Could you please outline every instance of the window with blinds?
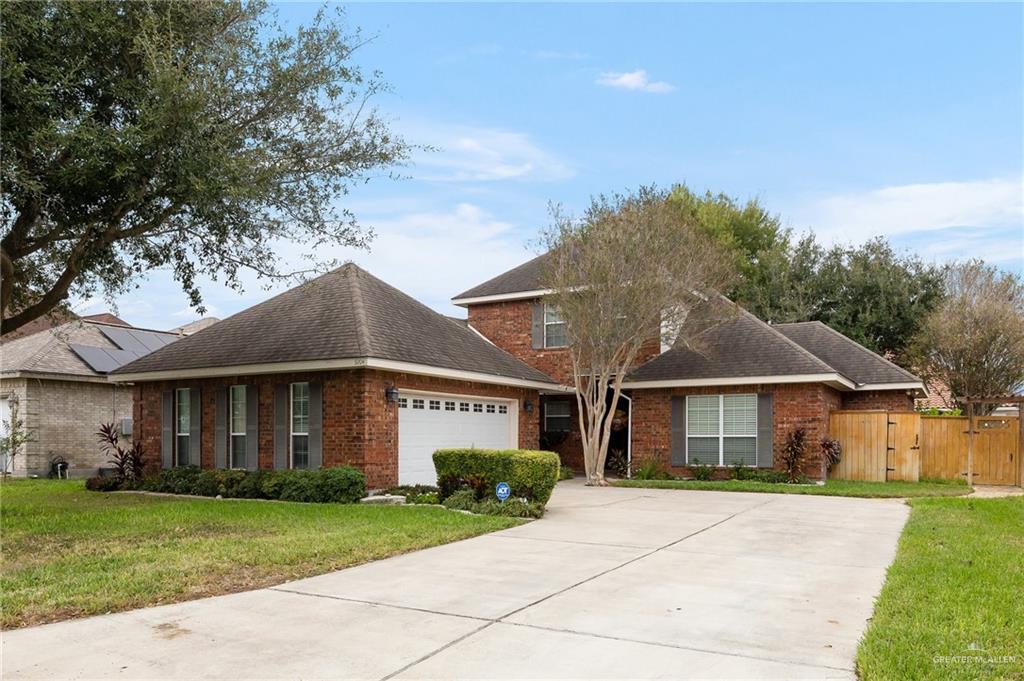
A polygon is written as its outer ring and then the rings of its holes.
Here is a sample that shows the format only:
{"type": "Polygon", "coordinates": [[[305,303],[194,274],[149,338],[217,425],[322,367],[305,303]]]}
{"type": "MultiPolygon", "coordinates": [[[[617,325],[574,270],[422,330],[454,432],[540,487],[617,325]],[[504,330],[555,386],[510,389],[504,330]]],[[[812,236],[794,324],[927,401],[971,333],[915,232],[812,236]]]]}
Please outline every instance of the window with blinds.
{"type": "Polygon", "coordinates": [[[733,465],[756,466],[757,408],[757,396],[753,394],[737,395],[687,396],[687,463],[722,466],[733,465]]]}

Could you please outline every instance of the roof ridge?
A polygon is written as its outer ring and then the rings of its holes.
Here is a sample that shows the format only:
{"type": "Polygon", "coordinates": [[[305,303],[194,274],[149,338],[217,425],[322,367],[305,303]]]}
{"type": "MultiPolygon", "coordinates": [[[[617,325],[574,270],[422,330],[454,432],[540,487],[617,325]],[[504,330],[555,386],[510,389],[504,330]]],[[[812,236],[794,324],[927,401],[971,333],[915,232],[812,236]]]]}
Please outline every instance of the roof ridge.
{"type": "Polygon", "coordinates": [[[807,323],[817,323],[831,333],[851,343],[860,351],[878,359],[909,377],[915,380],[920,380],[920,378],[915,376],[907,370],[866,347],[830,326],[819,320],[813,320],[807,323]]]}
{"type": "Polygon", "coordinates": [[[809,351],[805,348],[788,337],[772,325],[759,318],[741,306],[736,305],[741,311],[768,329],[775,335],[807,357],[823,366],[855,383],[855,382],[837,369],[809,351]]]}
{"type": "Polygon", "coordinates": [[[363,271],[352,263],[347,263],[343,268],[342,274],[347,280],[353,307],[353,311],[356,318],[356,334],[360,352],[367,356],[372,356],[372,338],[369,331],[366,310],[358,275],[363,271]]]}

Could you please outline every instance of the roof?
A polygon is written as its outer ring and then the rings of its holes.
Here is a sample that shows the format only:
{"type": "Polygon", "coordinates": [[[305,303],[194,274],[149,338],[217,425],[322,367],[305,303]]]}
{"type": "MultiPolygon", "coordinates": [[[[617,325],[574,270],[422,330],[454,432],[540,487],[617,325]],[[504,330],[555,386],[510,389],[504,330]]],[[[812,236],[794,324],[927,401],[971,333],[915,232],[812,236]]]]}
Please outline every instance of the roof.
{"type": "Polygon", "coordinates": [[[774,328],[859,385],[872,384],[921,382],[921,379],[828,326],[819,321],[797,323],[777,324],[774,328]]]}
{"type": "Polygon", "coordinates": [[[115,374],[140,374],[279,363],[371,358],[555,385],[556,381],[488,342],[467,326],[435,312],[406,294],[350,263],[243,311],[119,369],[115,374]]]}
{"type": "Polygon", "coordinates": [[[113,325],[128,327],[131,325],[113,314],[108,312],[101,313],[81,317],[83,320],[92,321],[113,325]]]}
{"type": "Polygon", "coordinates": [[[32,335],[79,318],[74,313],[68,310],[58,308],[45,315],[36,318],[12,331],[2,333],[0,337],[0,342],[6,342],[27,336],[32,335]]]}
{"type": "Polygon", "coordinates": [[[100,378],[108,371],[130,360],[135,359],[155,348],[174,341],[177,335],[97,322],[82,318],[27,336],[3,343],[0,347],[0,359],[3,373],[53,374],[70,377],[89,378],[100,378]]]}
{"type": "Polygon", "coordinates": [[[542,289],[542,277],[546,254],[543,254],[498,276],[465,291],[452,299],[457,302],[461,300],[494,296],[502,296],[511,294],[537,291],[542,289]]]}
{"type": "Polygon", "coordinates": [[[739,309],[739,314],[698,335],[699,351],[686,348],[672,348],[633,370],[626,379],[630,383],[636,382],[806,375],[818,376],[836,373],[836,370],[745,310],[739,309]]]}
{"type": "Polygon", "coordinates": [[[218,322],[220,318],[214,317],[204,317],[181,326],[171,329],[170,332],[182,335],[191,335],[218,322]]]}

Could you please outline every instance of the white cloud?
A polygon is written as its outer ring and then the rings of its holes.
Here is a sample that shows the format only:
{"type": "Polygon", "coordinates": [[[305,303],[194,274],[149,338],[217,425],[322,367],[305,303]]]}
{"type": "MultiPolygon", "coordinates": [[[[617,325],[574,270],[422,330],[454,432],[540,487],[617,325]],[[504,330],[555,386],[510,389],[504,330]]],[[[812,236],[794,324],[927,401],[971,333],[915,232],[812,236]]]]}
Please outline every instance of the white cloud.
{"type": "Polygon", "coordinates": [[[674,91],[677,87],[665,81],[651,81],[645,69],[640,69],[630,72],[606,72],[601,74],[595,83],[605,86],[651,93],[668,93],[674,91]]]}
{"type": "Polygon", "coordinates": [[[825,243],[844,242],[859,242],[878,235],[895,236],[954,228],[1004,228],[1024,225],[1024,186],[1021,179],[997,179],[971,181],[925,183],[891,186],[869,191],[832,196],[813,201],[805,208],[792,212],[797,227],[810,227],[825,243]]]}
{"type": "Polygon", "coordinates": [[[507,180],[559,181],[572,177],[576,172],[565,160],[535,144],[527,133],[486,128],[464,127],[424,126],[409,135],[425,144],[434,147],[438,150],[417,155],[412,173],[418,179],[443,182],[479,182],[507,180]]]}

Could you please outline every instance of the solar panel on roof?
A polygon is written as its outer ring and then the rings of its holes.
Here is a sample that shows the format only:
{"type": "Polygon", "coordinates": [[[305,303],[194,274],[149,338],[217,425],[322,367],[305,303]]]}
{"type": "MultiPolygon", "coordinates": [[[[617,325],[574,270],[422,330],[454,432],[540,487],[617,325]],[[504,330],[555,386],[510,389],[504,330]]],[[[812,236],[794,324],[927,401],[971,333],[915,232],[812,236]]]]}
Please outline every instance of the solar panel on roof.
{"type": "Polygon", "coordinates": [[[107,373],[149,353],[145,351],[123,350],[112,348],[106,348],[70,343],[69,347],[96,372],[107,373]]]}
{"type": "Polygon", "coordinates": [[[100,330],[106,337],[123,350],[136,351],[146,354],[175,341],[178,337],[174,334],[158,332],[129,328],[106,326],[101,326],[100,330]]]}

